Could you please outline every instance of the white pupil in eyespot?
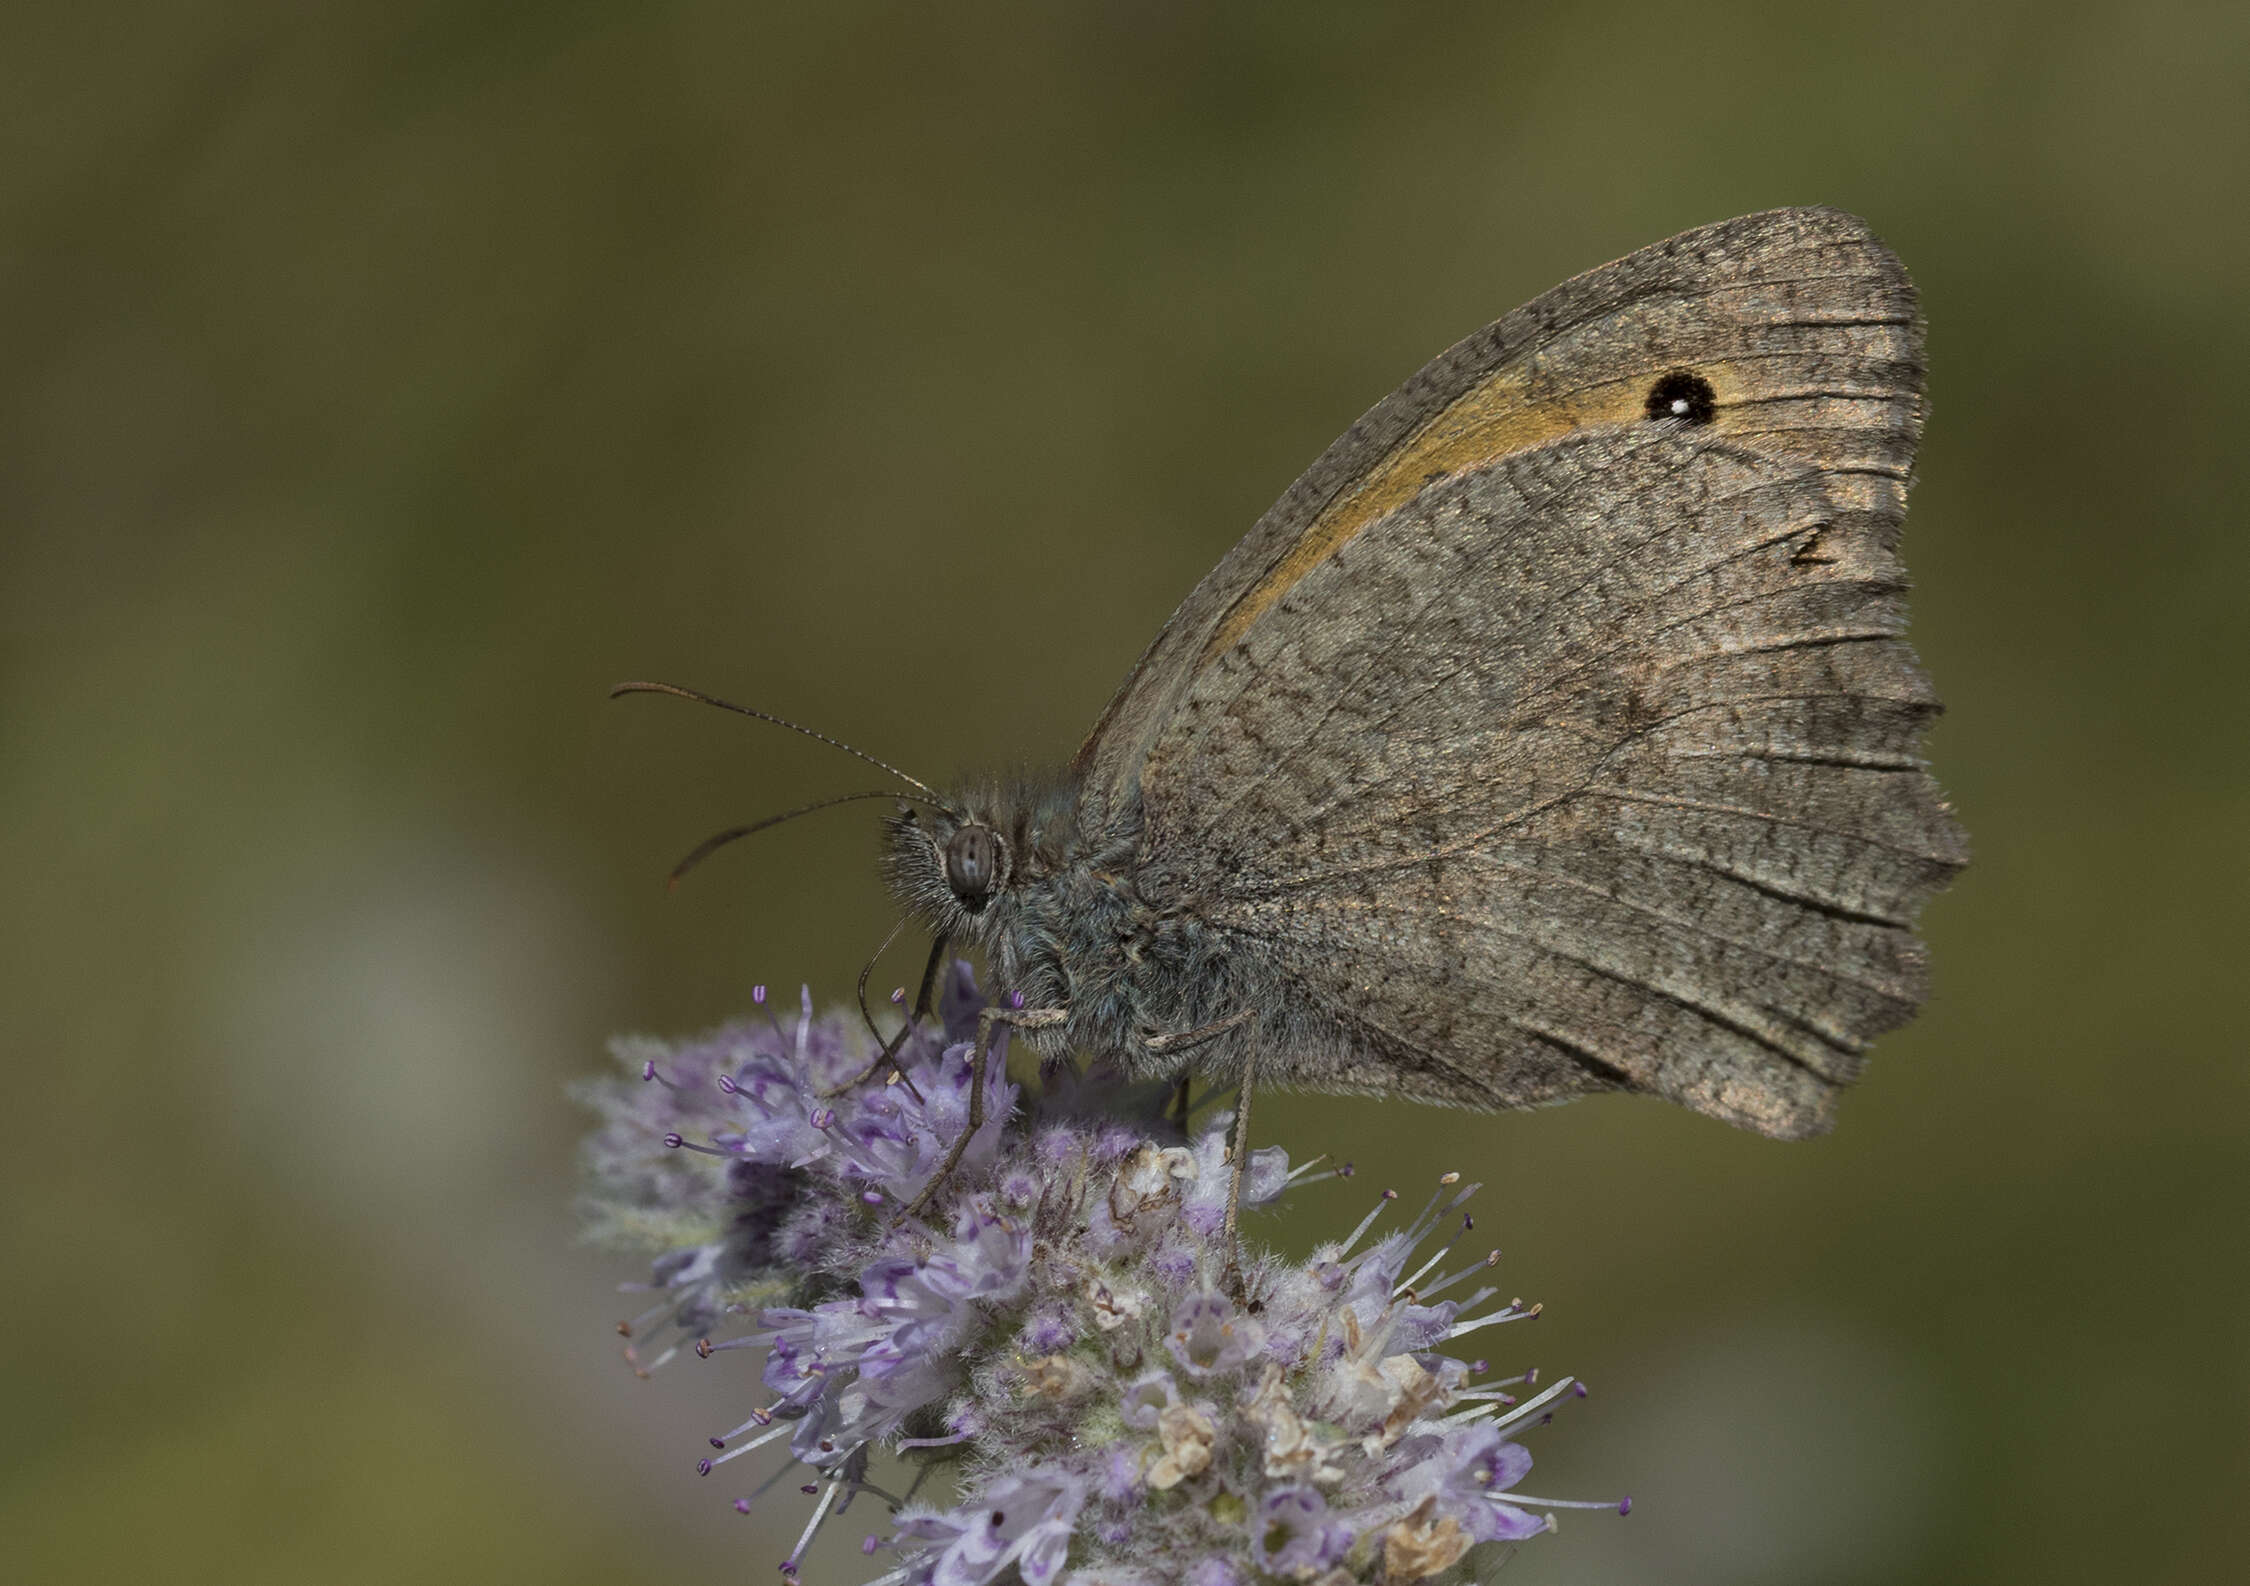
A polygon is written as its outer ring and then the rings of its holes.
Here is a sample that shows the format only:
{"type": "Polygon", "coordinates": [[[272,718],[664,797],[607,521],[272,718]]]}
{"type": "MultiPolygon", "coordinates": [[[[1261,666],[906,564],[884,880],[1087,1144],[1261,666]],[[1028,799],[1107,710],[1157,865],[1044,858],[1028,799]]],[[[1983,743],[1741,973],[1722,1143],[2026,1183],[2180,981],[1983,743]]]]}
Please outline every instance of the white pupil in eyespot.
{"type": "Polygon", "coordinates": [[[1677,417],[1688,413],[1690,405],[1687,399],[1683,397],[1675,397],[1670,404],[1670,412],[1677,417]]]}

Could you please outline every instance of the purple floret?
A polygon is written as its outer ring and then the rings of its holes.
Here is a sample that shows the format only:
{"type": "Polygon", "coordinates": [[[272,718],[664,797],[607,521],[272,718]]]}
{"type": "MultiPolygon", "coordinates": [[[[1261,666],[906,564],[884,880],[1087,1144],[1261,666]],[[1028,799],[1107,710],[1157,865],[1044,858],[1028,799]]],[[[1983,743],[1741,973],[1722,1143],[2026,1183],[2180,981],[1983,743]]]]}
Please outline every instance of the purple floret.
{"type": "MultiPolygon", "coordinates": [[[[600,1238],[652,1249],[649,1312],[622,1327],[641,1369],[699,1354],[729,1408],[695,1463],[746,1513],[794,1461],[811,1511],[784,1575],[795,1580],[826,1520],[854,1505],[893,1505],[893,1531],[871,1538],[880,1586],[1251,1586],[1276,1580],[1450,1583],[1475,1546],[1536,1536],[1556,1502],[1515,1496],[1532,1458],[1518,1439],[1570,1385],[1476,1387],[1481,1372],[1446,1352],[1457,1334],[1528,1319],[1537,1309],[1497,1303],[1478,1252],[1451,1253],[1470,1230],[1453,1174],[1403,1228],[1388,1192],[1358,1230],[1295,1263],[1245,1245],[1237,1279],[1222,1230],[1232,1170],[1224,1113],[1187,1135],[1164,1115],[1168,1086],[1128,1084],[1100,1067],[1019,1092],[999,1051],[985,1076],[984,1123],[948,1180],[930,1183],[969,1115],[970,1047],[984,998],[964,964],[941,979],[941,1019],[909,1033],[896,1052],[900,1080],[870,1070],[877,1047],[856,1012],[815,1017],[807,996],[789,1018],[759,1014],[692,1042],[622,1044],[623,1077],[584,1092],[604,1121],[587,1148],[589,1225],[600,1238]],[[898,1505],[919,1465],[950,1465],[952,1502],[898,1505]]],[[[1243,1207],[1270,1205],[1305,1176],[1273,1145],[1246,1160],[1243,1207]]]]}

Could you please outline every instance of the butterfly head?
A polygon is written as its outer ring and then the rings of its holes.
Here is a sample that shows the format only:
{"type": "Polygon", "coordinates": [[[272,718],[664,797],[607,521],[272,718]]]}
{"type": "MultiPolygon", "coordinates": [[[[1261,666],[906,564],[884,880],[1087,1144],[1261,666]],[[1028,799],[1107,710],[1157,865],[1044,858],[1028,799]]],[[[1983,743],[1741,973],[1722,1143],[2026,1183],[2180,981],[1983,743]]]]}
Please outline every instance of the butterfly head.
{"type": "Polygon", "coordinates": [[[892,891],[938,930],[976,938],[985,934],[994,904],[1006,896],[1015,868],[1013,851],[998,822],[976,808],[915,808],[903,805],[889,823],[887,868],[892,891]]]}

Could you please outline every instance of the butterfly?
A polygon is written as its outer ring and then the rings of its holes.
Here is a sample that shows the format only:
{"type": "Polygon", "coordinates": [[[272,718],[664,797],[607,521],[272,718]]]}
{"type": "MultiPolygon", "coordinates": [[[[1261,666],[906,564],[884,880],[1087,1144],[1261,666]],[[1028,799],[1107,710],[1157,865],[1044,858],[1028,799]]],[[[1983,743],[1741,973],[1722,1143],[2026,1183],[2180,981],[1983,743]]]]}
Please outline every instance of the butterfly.
{"type": "Polygon", "coordinates": [[[1483,1109],[1535,1106],[1602,1091],[1646,1092],[1770,1137],[1825,1131],[1875,1037],[1908,1021],[1928,994],[1916,914],[1966,863],[1965,841],[1920,752],[1939,703],[1905,639],[1907,576],[1896,549],[1924,410],[1924,327],[1906,270],[1860,219],[1831,208],[1786,208],[1692,230],[1571,280],[1444,351],[1338,438],[1195,588],[1143,653],[1071,761],[1048,774],[921,791],[887,823],[888,885],[935,939],[918,1012],[952,943],[981,948],[1004,995],[985,1011],[971,1060],[980,1079],[999,1025],[1047,1055],[1087,1052],[1139,1077],[1238,1081],[1236,1172],[1253,1081],[1483,1109]]]}

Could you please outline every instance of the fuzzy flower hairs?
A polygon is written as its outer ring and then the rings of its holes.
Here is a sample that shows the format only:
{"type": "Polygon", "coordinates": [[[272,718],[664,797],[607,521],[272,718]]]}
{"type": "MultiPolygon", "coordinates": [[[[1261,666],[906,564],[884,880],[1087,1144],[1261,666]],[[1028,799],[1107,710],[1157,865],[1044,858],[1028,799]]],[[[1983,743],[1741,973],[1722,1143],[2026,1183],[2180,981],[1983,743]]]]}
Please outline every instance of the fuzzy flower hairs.
{"type": "MultiPolygon", "coordinates": [[[[878,1048],[855,1017],[775,1016],[758,988],[759,1015],[688,1043],[621,1042],[625,1076],[587,1084],[579,1094],[603,1120],[585,1148],[587,1228],[599,1242],[655,1254],[646,1313],[620,1326],[635,1367],[762,1351],[759,1381],[726,1369],[713,1397],[736,1406],[697,1469],[734,1477],[742,1513],[785,1484],[807,1508],[802,1534],[779,1571],[794,1580],[815,1536],[858,1504],[881,1506],[858,1578],[872,1586],[1227,1586],[1467,1581],[1499,1563],[1502,1545],[1552,1530],[1556,1508],[1631,1506],[1529,1497],[1518,1489],[1533,1461],[1519,1438],[1578,1388],[1568,1377],[1541,1388],[1535,1371],[1501,1379],[1448,1351],[1459,1339],[1537,1316],[1486,1282],[1497,1255],[1469,1250],[1471,1186],[1450,1175],[1402,1226],[1387,1190],[1359,1226],[1299,1263],[1245,1251],[1240,1301],[1226,1286],[1226,1117],[1188,1136],[1163,1116],[1164,1088],[1058,1073],[1028,1099],[992,1065],[980,1130],[917,1216],[900,1215],[928,1188],[969,1114],[967,1045],[984,1002],[965,963],[946,977],[941,1029],[910,1032],[896,1056],[904,1079],[821,1096],[869,1067],[878,1048]],[[951,1474],[952,1503],[916,1499],[937,1473],[951,1474]]],[[[1247,1162],[1243,1205],[1267,1205],[1310,1177],[1274,1147],[1247,1162]]]]}

